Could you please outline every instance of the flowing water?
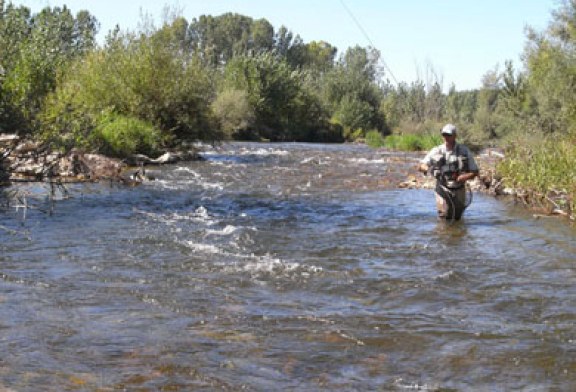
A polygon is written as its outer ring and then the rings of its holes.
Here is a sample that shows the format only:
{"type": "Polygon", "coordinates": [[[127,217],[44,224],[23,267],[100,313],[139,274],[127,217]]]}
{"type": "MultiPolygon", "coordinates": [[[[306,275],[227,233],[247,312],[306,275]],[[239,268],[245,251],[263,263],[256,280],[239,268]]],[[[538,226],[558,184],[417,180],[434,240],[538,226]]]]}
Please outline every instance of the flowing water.
{"type": "MultiPolygon", "coordinates": [[[[549,218],[535,219],[528,212],[508,202],[477,193],[462,222],[451,224],[436,221],[432,191],[400,189],[394,187],[419,156],[378,151],[353,145],[260,144],[238,143],[205,150],[206,160],[148,169],[155,179],[133,188],[109,184],[69,185],[70,198],[57,201],[52,214],[33,209],[6,208],[0,214],[0,391],[196,390],[311,391],[345,390],[576,391],[576,231],[563,221],[549,218]]],[[[43,204],[37,184],[21,188],[40,208],[43,204]]]]}

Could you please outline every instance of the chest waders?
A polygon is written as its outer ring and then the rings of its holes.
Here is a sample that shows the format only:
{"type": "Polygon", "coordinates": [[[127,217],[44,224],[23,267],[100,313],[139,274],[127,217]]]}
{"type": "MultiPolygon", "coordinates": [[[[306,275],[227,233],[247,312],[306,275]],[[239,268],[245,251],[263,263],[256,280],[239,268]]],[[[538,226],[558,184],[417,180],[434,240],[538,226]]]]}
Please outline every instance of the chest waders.
{"type": "Polygon", "coordinates": [[[444,200],[445,208],[438,208],[439,217],[449,220],[459,220],[467,207],[472,203],[472,193],[468,184],[457,183],[456,179],[460,173],[468,171],[468,164],[467,157],[459,152],[459,145],[456,145],[455,154],[446,154],[446,151],[433,160],[432,170],[436,180],[435,193],[444,200]]]}
{"type": "Polygon", "coordinates": [[[469,185],[454,189],[449,188],[437,181],[435,191],[445,202],[446,206],[446,210],[439,210],[439,217],[449,220],[460,220],[465,210],[472,202],[472,193],[469,185]]]}

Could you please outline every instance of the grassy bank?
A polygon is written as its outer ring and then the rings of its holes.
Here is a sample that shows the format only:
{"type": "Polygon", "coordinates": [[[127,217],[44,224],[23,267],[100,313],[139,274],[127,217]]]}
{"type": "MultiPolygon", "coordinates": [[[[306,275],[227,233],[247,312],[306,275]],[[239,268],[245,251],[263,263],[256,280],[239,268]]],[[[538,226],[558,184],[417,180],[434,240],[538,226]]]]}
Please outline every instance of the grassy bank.
{"type": "Polygon", "coordinates": [[[441,135],[423,134],[416,134],[394,135],[384,136],[376,131],[369,131],[366,136],[366,144],[375,148],[381,148],[383,147],[395,150],[404,151],[427,151],[443,142],[441,135]]]}
{"type": "Polygon", "coordinates": [[[508,186],[518,189],[518,194],[529,206],[542,208],[550,212],[558,213],[569,216],[574,221],[576,210],[576,134],[567,136],[550,136],[536,140],[524,142],[507,149],[506,158],[498,165],[497,170],[508,186]]]}

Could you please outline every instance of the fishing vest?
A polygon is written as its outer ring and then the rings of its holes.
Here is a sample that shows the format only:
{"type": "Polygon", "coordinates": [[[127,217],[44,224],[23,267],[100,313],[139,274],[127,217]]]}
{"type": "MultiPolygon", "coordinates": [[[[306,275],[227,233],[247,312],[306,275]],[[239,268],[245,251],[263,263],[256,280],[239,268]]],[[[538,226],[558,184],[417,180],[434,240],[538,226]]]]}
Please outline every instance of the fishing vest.
{"type": "Polygon", "coordinates": [[[447,151],[445,145],[440,146],[438,149],[438,153],[433,157],[432,162],[434,169],[434,175],[441,185],[445,186],[450,189],[457,189],[462,187],[465,185],[456,181],[459,174],[468,171],[468,157],[466,147],[456,144],[454,149],[451,151],[447,151]]]}

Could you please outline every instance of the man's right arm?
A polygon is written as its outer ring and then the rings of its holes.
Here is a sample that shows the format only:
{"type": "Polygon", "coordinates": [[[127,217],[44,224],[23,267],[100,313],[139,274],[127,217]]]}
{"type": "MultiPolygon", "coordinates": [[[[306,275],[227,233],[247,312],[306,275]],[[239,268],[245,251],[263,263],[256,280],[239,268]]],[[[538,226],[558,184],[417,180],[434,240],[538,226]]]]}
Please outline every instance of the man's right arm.
{"type": "Polygon", "coordinates": [[[430,166],[432,158],[432,157],[436,152],[436,148],[433,148],[433,149],[429,151],[425,157],[421,160],[417,168],[417,170],[425,174],[429,171],[430,166]]]}

